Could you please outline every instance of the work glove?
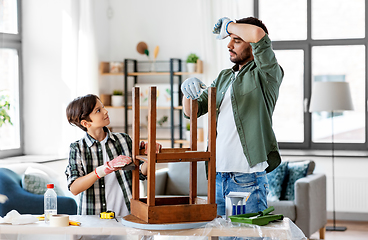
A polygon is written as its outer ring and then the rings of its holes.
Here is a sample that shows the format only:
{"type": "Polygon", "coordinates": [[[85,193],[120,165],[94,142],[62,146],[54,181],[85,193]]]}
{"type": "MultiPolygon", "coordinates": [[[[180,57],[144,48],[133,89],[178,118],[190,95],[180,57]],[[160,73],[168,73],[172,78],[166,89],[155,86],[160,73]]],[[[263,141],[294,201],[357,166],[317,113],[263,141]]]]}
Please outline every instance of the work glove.
{"type": "Polygon", "coordinates": [[[215,25],[213,31],[214,34],[218,34],[217,39],[220,40],[224,39],[230,35],[230,34],[227,30],[229,24],[233,21],[226,17],[223,17],[222,19],[221,17],[215,25]]]}
{"type": "Polygon", "coordinates": [[[95,169],[95,173],[99,179],[100,178],[106,176],[106,175],[111,173],[122,168],[124,169],[124,167],[130,165],[132,162],[131,158],[127,156],[121,155],[112,160],[107,162],[103,165],[98,167],[95,169]]]}
{"type": "MultiPolygon", "coordinates": [[[[141,149],[145,149],[145,154],[147,154],[148,148],[148,143],[143,141],[141,141],[140,146],[139,148],[141,149]]],[[[155,144],[156,149],[156,153],[159,153],[162,148],[162,145],[156,142],[156,146],[155,144]]]]}
{"type": "Polygon", "coordinates": [[[201,88],[202,89],[206,89],[206,85],[201,81],[198,79],[194,77],[193,77],[186,79],[181,86],[181,90],[183,94],[187,99],[189,98],[194,99],[192,100],[198,99],[202,92],[201,88]]]}

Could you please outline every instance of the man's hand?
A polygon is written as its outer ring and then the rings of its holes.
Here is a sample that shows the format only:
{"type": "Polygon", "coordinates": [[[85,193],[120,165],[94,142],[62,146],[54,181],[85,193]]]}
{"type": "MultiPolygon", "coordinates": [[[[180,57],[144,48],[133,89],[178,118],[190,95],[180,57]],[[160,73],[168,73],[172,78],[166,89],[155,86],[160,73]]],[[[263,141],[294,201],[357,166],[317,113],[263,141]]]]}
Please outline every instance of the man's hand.
{"type": "Polygon", "coordinates": [[[218,40],[224,39],[230,35],[230,34],[227,30],[229,24],[233,21],[226,17],[222,17],[224,18],[219,19],[217,23],[215,25],[213,31],[214,34],[220,34],[217,37],[218,40]]]}
{"type": "Polygon", "coordinates": [[[187,79],[186,79],[181,86],[181,90],[184,96],[184,97],[194,99],[192,100],[198,99],[201,94],[201,89],[205,89],[206,87],[206,86],[203,82],[198,79],[194,77],[192,77],[187,79]]]}
{"type": "Polygon", "coordinates": [[[122,155],[120,155],[112,160],[107,162],[103,165],[96,168],[95,171],[96,174],[98,178],[104,177],[105,176],[117,170],[119,170],[123,167],[131,163],[132,161],[130,157],[122,155]]]}

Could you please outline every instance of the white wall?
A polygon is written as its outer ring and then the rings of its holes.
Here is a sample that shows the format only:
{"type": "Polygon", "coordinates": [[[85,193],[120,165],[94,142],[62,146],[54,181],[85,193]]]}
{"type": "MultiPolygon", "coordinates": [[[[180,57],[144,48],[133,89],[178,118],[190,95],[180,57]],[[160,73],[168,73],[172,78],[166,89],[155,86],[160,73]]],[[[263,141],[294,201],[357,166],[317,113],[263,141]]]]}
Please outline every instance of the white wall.
{"type": "MultiPolygon", "coordinates": [[[[198,23],[200,16],[198,1],[194,0],[182,1],[158,0],[152,1],[143,0],[128,1],[110,0],[113,11],[113,16],[110,20],[110,34],[107,40],[110,45],[110,55],[108,59],[103,60],[122,60],[128,57],[140,60],[147,60],[146,56],[139,54],[136,50],[137,43],[144,40],[148,45],[151,54],[157,44],[161,48],[157,60],[166,60],[170,58],[180,58],[184,59],[190,52],[194,52],[200,55],[200,40],[199,38],[201,30],[198,23]]],[[[98,53],[102,56],[102,52],[98,53]]],[[[101,9],[102,12],[106,12],[101,9]]]]}
{"type": "Polygon", "coordinates": [[[61,78],[62,74],[61,69],[61,44],[62,34],[61,27],[62,11],[61,1],[32,0],[34,1],[23,1],[23,33],[23,98],[24,110],[23,114],[24,134],[25,138],[24,145],[26,154],[55,155],[60,153],[60,138],[62,131],[61,125],[65,119],[65,110],[62,109],[68,100],[69,94],[69,90],[61,78]]]}

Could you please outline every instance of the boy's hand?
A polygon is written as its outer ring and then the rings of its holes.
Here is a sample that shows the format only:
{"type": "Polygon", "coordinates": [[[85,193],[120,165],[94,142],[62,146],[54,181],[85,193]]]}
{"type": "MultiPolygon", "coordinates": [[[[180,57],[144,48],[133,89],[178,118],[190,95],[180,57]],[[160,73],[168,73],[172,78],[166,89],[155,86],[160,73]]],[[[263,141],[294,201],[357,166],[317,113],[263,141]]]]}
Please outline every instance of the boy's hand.
{"type": "Polygon", "coordinates": [[[104,165],[100,166],[95,169],[95,173],[99,179],[100,178],[103,177],[117,170],[119,170],[126,165],[132,162],[131,158],[127,156],[120,155],[114,159],[105,163],[104,165]]]}
{"type": "MultiPolygon", "coordinates": [[[[141,141],[140,145],[140,149],[145,149],[145,154],[147,154],[148,148],[148,143],[143,141],[141,141]]],[[[156,142],[156,153],[159,153],[161,151],[162,147],[162,145],[156,142]]]]}
{"type": "Polygon", "coordinates": [[[130,164],[132,161],[130,157],[122,155],[119,156],[110,161],[105,164],[108,164],[110,167],[115,168],[120,168],[125,166],[126,165],[130,164]]]}

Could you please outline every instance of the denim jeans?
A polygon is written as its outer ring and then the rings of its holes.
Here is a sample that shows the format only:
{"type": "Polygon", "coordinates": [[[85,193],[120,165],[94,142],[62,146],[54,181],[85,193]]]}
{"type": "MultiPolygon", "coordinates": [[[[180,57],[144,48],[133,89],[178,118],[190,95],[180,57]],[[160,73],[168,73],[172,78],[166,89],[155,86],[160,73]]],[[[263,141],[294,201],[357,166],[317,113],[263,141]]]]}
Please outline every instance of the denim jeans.
{"type": "Polygon", "coordinates": [[[225,198],[227,194],[232,191],[235,192],[250,192],[251,194],[246,203],[246,213],[250,213],[262,211],[267,208],[268,181],[265,170],[262,172],[252,173],[248,173],[222,172],[224,173],[218,172],[216,174],[216,195],[217,211],[218,215],[225,216],[225,198]]]}

